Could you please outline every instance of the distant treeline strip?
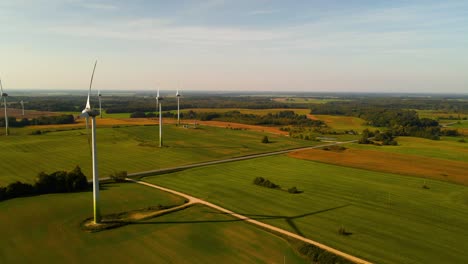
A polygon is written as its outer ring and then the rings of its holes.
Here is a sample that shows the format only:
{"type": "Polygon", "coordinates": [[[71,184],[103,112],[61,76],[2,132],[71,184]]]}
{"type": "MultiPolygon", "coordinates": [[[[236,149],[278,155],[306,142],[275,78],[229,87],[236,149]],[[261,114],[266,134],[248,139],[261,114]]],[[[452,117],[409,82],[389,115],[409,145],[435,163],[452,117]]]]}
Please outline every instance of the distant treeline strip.
{"type": "MultiPolygon", "coordinates": [[[[8,117],[8,122],[10,127],[23,127],[33,125],[42,125],[65,124],[73,124],[75,121],[73,115],[61,115],[57,116],[43,116],[36,118],[31,119],[23,118],[19,120],[16,119],[16,117],[8,117]]],[[[4,126],[5,124],[5,120],[4,118],[0,118],[0,126],[4,126]]]]}
{"type": "MultiPolygon", "coordinates": [[[[238,111],[218,112],[198,112],[191,110],[189,112],[181,113],[181,119],[195,119],[203,121],[210,121],[212,120],[217,121],[232,122],[253,125],[276,125],[313,126],[317,127],[326,125],[323,121],[310,119],[305,115],[298,115],[293,111],[287,110],[276,113],[269,113],[265,115],[243,114],[238,111]]],[[[150,117],[154,117],[156,116],[153,112],[146,114],[143,112],[135,112],[131,114],[131,118],[150,117]]],[[[178,114],[170,112],[164,112],[162,115],[167,118],[176,118],[178,114]]]]}

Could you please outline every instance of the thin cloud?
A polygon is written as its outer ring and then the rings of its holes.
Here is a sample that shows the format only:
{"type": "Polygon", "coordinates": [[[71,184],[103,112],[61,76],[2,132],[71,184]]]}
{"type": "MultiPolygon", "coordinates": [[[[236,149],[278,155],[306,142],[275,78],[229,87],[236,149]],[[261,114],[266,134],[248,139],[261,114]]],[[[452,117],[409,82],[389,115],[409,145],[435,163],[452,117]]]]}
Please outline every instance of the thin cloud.
{"type": "Polygon", "coordinates": [[[255,10],[248,13],[250,15],[267,15],[275,13],[278,13],[279,11],[280,10],[270,9],[265,9],[261,10],[255,10]]]}

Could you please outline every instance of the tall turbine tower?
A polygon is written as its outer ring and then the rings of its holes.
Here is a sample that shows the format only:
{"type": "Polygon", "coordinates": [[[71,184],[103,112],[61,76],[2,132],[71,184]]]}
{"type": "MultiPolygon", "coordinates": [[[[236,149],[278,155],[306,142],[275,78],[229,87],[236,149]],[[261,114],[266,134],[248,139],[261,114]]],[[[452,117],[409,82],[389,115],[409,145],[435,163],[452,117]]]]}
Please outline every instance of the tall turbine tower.
{"type": "Polygon", "coordinates": [[[99,88],[98,90],[98,94],[99,108],[99,113],[101,119],[102,117],[102,112],[101,97],[102,96],[99,88]]]}
{"type": "Polygon", "coordinates": [[[25,114],[24,105],[24,101],[22,100],[21,99],[20,103],[22,107],[22,116],[26,115],[25,114]]]}
{"type": "Polygon", "coordinates": [[[4,93],[2,83],[0,78],[0,82],[1,96],[3,98],[4,106],[4,110],[5,126],[6,132],[5,130],[5,135],[8,136],[9,134],[8,122],[7,109],[7,101],[6,99],[8,95],[7,93],[4,93]]]}
{"type": "Polygon", "coordinates": [[[157,102],[157,107],[159,111],[159,147],[161,147],[163,146],[162,129],[163,122],[162,121],[162,105],[160,101],[164,100],[162,99],[164,98],[160,97],[159,89],[158,87],[156,100],[157,102]]]}
{"type": "Polygon", "coordinates": [[[88,121],[91,117],[92,141],[92,157],[93,179],[93,197],[94,219],[94,223],[97,224],[101,222],[101,217],[99,205],[99,180],[97,164],[96,136],[96,118],[99,114],[99,111],[91,109],[90,100],[91,89],[95,70],[96,68],[97,60],[94,65],[89,87],[87,101],[85,109],[82,112],[81,116],[86,118],[87,129],[88,127],[88,121]]]}
{"type": "Polygon", "coordinates": [[[178,87],[177,89],[176,95],[177,99],[177,124],[179,127],[180,123],[180,95],[178,87]]]}

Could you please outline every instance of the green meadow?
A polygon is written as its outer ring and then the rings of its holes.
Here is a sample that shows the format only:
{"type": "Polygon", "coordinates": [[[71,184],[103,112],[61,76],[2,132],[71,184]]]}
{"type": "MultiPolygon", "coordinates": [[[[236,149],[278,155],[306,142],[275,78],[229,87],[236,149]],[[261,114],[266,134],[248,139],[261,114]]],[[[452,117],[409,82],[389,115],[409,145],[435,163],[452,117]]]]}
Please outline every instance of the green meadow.
{"type": "MultiPolygon", "coordinates": [[[[298,256],[286,241],[267,232],[202,206],[194,206],[187,209],[118,228],[95,233],[88,233],[80,230],[80,222],[92,215],[92,192],[81,192],[83,193],[56,194],[25,198],[19,198],[0,202],[0,232],[2,236],[0,243],[0,263],[101,263],[105,262],[118,263],[187,263],[283,263],[284,258],[289,263],[307,263],[298,256]]],[[[184,202],[181,198],[140,185],[127,183],[128,184],[106,184],[101,194],[102,208],[103,214],[116,213],[159,205],[176,205],[184,202]]]]}
{"type": "Polygon", "coordinates": [[[259,220],[302,235],[356,256],[378,263],[468,263],[468,255],[466,248],[468,241],[468,187],[432,180],[424,181],[429,189],[422,188],[424,180],[420,178],[344,167],[290,158],[282,155],[277,156],[192,169],[175,173],[144,178],[146,181],[182,191],[259,220]],[[259,176],[264,177],[286,189],[295,186],[304,193],[292,194],[285,191],[261,187],[253,184],[253,180],[259,176]],[[350,234],[346,236],[337,234],[341,226],[350,234]]]}
{"type": "Polygon", "coordinates": [[[464,143],[458,142],[459,138],[451,137],[442,137],[441,140],[431,140],[422,138],[410,137],[397,137],[398,146],[386,146],[364,145],[355,144],[353,147],[354,148],[383,151],[395,153],[415,155],[426,157],[468,162],[468,144],[464,143]]]}
{"type": "MultiPolygon", "coordinates": [[[[100,177],[105,177],[114,172],[124,170],[130,173],[170,167],[251,154],[267,152],[316,144],[316,142],[292,139],[283,136],[259,132],[202,126],[197,129],[187,129],[173,125],[165,125],[163,130],[165,147],[158,148],[158,126],[139,126],[98,128],[97,133],[98,141],[97,145],[100,177]],[[264,135],[267,135],[272,143],[266,144],[260,143],[264,135]]],[[[34,135],[15,133],[7,137],[0,137],[2,169],[0,173],[0,185],[6,185],[17,180],[32,182],[40,171],[49,173],[59,170],[70,170],[79,164],[86,176],[91,177],[91,153],[85,128],[73,130],[50,132],[40,135],[34,135]]]]}

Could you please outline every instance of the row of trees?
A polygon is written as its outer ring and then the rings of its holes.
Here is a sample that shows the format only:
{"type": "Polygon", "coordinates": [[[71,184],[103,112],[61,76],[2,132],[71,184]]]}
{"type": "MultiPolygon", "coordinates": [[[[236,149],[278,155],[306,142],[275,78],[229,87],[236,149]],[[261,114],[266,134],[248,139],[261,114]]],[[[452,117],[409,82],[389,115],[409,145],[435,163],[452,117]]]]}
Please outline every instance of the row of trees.
{"type": "MultiPolygon", "coordinates": [[[[36,118],[31,119],[23,118],[19,120],[18,120],[14,117],[8,117],[9,126],[12,127],[23,127],[31,125],[41,125],[64,124],[73,124],[75,121],[73,115],[60,115],[56,116],[43,116],[36,118]]],[[[4,118],[0,118],[0,126],[4,126],[5,124],[5,120],[4,118]]]]}
{"type": "Polygon", "coordinates": [[[10,184],[5,187],[0,187],[0,201],[13,198],[29,196],[52,193],[62,193],[75,192],[87,190],[88,186],[88,182],[86,177],[82,172],[79,166],[76,166],[73,170],[68,172],[64,171],[57,171],[50,174],[43,172],[40,173],[33,184],[25,183],[18,181],[10,184]]]}
{"type": "Polygon", "coordinates": [[[287,110],[274,113],[269,113],[265,115],[243,114],[239,111],[217,112],[192,112],[188,113],[188,116],[204,121],[216,120],[218,121],[233,122],[254,125],[281,125],[304,126],[313,126],[317,127],[321,126],[325,126],[325,122],[318,120],[313,120],[309,119],[306,115],[298,115],[293,111],[287,110]]]}

